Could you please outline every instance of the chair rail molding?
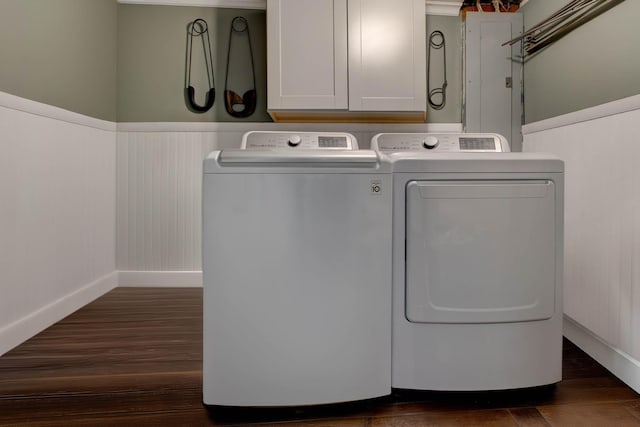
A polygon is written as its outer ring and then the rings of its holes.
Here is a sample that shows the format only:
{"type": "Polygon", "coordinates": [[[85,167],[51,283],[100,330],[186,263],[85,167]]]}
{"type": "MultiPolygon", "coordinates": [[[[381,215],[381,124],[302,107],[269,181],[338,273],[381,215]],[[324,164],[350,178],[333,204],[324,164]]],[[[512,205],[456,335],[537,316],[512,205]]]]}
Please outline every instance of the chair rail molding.
{"type": "MultiPolygon", "coordinates": [[[[266,0],[118,0],[118,3],[125,4],[155,5],[176,6],[213,7],[227,8],[250,9],[266,9],[266,0]]],[[[425,0],[426,14],[429,15],[458,16],[462,4],[462,0],[425,0]]]]}
{"type": "Polygon", "coordinates": [[[125,4],[155,5],[176,6],[214,7],[226,8],[249,9],[266,9],[266,0],[118,0],[118,3],[125,4]]]}

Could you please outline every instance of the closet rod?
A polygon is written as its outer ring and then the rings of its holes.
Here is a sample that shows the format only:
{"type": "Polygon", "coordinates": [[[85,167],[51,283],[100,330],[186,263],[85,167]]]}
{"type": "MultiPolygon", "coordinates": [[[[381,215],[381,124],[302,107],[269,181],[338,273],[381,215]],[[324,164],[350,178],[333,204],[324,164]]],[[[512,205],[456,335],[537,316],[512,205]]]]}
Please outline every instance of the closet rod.
{"type": "Polygon", "coordinates": [[[525,53],[530,55],[542,49],[560,39],[573,30],[614,7],[625,0],[605,0],[605,1],[582,15],[568,22],[536,42],[531,43],[530,47],[524,46],[525,53]]]}
{"type": "Polygon", "coordinates": [[[573,0],[563,7],[519,36],[502,44],[501,46],[512,45],[520,41],[524,41],[524,45],[523,50],[525,55],[531,54],[540,50],[564,36],[576,28],[580,26],[617,5],[625,0],[573,0]]]}
{"type": "Polygon", "coordinates": [[[564,21],[573,16],[583,9],[591,6],[595,3],[608,0],[573,0],[562,8],[530,28],[519,36],[512,39],[502,44],[501,46],[512,45],[524,39],[528,39],[537,35],[549,32],[556,26],[560,25],[564,21]]]}

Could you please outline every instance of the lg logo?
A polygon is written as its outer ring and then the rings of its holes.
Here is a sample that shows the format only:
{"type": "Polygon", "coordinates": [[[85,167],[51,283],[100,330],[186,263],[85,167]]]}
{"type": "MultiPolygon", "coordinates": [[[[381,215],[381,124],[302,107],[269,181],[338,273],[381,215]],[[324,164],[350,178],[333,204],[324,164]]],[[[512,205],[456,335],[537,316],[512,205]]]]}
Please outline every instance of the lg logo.
{"type": "Polygon", "coordinates": [[[381,195],[382,191],[382,184],[380,180],[372,180],[371,182],[370,189],[370,193],[374,195],[381,195]]]}

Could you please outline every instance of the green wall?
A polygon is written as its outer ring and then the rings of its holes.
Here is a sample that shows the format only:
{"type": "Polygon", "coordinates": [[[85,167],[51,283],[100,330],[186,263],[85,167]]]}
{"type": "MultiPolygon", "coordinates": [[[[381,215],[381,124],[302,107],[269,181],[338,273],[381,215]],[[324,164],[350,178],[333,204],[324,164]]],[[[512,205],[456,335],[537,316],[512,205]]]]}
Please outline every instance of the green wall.
{"type": "MultiPolygon", "coordinates": [[[[525,122],[529,123],[571,112],[634,95],[640,94],[640,32],[637,28],[640,15],[640,0],[627,0],[578,28],[545,49],[537,53],[525,62],[524,68],[525,100],[525,122]]],[[[524,16],[525,29],[528,29],[570,1],[567,0],[530,0],[520,9],[524,16]]]]}
{"type": "Polygon", "coordinates": [[[0,91],[59,107],[93,117],[113,121],[116,117],[116,54],[117,4],[115,0],[0,0],[0,56],[2,63],[0,67],[0,91]]]}
{"type": "MultiPolygon", "coordinates": [[[[266,11],[258,10],[117,4],[115,0],[0,0],[0,91],[5,92],[105,120],[123,122],[184,122],[271,121],[266,109],[266,11]],[[253,115],[244,119],[233,118],[225,111],[223,95],[226,72],[229,28],[232,18],[239,15],[245,17],[249,22],[252,39],[258,97],[257,109],[253,115]],[[198,18],[204,18],[209,25],[215,68],[216,101],[213,108],[205,113],[194,113],[187,108],[184,97],[187,31],[188,24],[198,18]]],[[[461,22],[459,17],[426,16],[427,34],[437,29],[445,33],[447,53],[447,105],[439,112],[428,107],[427,122],[460,122],[462,93],[461,22]]],[[[228,88],[241,93],[252,85],[246,46],[240,45],[231,52],[241,55],[233,58],[228,88]]],[[[193,51],[192,84],[196,89],[196,101],[203,105],[207,86],[200,45],[196,44],[193,51]]],[[[438,85],[442,75],[441,57],[437,51],[437,60],[431,64],[438,85]]]]}
{"type": "MultiPolygon", "coordinates": [[[[270,121],[266,108],[266,12],[257,10],[140,5],[120,4],[118,8],[118,73],[117,122],[187,122],[270,121]],[[231,21],[236,16],[243,16],[248,20],[253,48],[258,98],[256,113],[244,119],[233,118],[225,111],[223,95],[225,82],[229,32],[231,21]],[[198,18],[204,19],[208,24],[213,55],[216,96],[213,108],[206,113],[193,113],[186,107],[184,95],[187,43],[187,25],[198,18]]],[[[229,82],[229,89],[242,93],[252,86],[248,49],[244,40],[234,36],[233,42],[242,41],[233,46],[229,82]]],[[[193,49],[192,70],[192,85],[196,90],[196,101],[203,106],[208,86],[202,60],[201,38],[196,38],[193,49]]]]}
{"type": "MultiPolygon", "coordinates": [[[[427,115],[427,122],[434,123],[460,123],[462,120],[461,116],[462,90],[462,22],[460,17],[426,15],[426,25],[427,49],[429,45],[429,36],[433,31],[438,30],[444,33],[446,49],[446,64],[447,78],[446,103],[443,109],[435,110],[428,106],[427,115]]],[[[441,85],[443,73],[442,50],[431,50],[434,58],[431,62],[432,88],[441,85]]],[[[442,99],[438,96],[433,99],[438,102],[442,99]]],[[[427,58],[429,54],[428,49],[427,58]]]]}
{"type": "MultiPolygon", "coordinates": [[[[120,4],[118,10],[118,122],[184,122],[271,121],[266,109],[266,12],[255,10],[162,6],[149,6],[120,4]],[[252,38],[258,95],[257,111],[247,119],[236,119],[227,114],[224,108],[223,95],[228,37],[230,22],[238,14],[248,19],[252,38]],[[216,100],[213,109],[205,113],[193,113],[186,107],[183,94],[185,71],[187,25],[197,18],[204,18],[209,25],[211,41],[215,60],[216,100]]],[[[461,122],[461,66],[461,22],[459,17],[426,16],[427,33],[439,29],[445,34],[447,51],[447,103],[444,109],[438,111],[428,108],[427,122],[461,122]]],[[[201,62],[195,63],[201,56],[201,46],[194,46],[193,56],[192,78],[199,104],[204,104],[204,91],[207,87],[201,62]]],[[[246,60],[231,69],[236,72],[231,77],[239,82],[238,90],[250,84],[250,70],[246,60]]],[[[442,74],[441,57],[438,52],[437,60],[432,63],[437,81],[442,74]]]]}

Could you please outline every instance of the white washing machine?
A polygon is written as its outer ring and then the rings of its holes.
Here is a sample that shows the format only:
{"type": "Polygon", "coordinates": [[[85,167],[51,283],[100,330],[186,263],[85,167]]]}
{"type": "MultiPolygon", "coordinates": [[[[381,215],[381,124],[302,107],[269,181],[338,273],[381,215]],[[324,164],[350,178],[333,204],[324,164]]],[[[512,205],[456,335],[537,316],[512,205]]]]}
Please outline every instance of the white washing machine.
{"type": "Polygon", "coordinates": [[[391,306],[392,196],[390,165],[373,150],[359,150],[354,136],[342,133],[250,132],[243,137],[242,149],[214,151],[204,160],[203,205],[204,341],[203,364],[203,400],[206,405],[243,406],[280,406],[322,404],[366,399],[389,394],[391,389],[391,306]]]}
{"type": "Polygon", "coordinates": [[[392,163],[394,187],[392,387],[408,389],[462,391],[512,389],[552,384],[561,380],[563,235],[563,162],[550,155],[527,153],[510,153],[506,139],[496,134],[379,134],[372,139],[372,148],[387,155],[392,163]]]}

